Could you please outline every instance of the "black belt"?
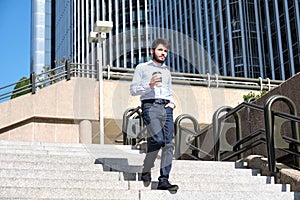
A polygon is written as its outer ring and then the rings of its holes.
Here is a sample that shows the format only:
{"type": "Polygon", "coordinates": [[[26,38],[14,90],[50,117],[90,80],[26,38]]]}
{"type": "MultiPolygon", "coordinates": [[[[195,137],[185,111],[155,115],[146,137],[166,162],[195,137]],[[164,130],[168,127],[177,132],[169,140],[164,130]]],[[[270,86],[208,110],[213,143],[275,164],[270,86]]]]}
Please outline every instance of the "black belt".
{"type": "Polygon", "coordinates": [[[159,104],[166,104],[170,103],[170,100],[162,99],[145,99],[147,100],[142,100],[142,103],[146,103],[159,104]]]}

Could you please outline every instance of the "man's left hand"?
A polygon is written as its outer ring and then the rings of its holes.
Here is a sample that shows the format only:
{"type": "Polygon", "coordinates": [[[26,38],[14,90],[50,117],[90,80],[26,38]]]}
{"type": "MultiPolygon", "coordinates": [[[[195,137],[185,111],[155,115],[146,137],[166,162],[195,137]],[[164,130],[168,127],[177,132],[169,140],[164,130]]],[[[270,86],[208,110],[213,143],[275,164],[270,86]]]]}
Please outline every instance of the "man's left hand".
{"type": "Polygon", "coordinates": [[[173,103],[172,102],[168,103],[165,107],[165,108],[170,107],[173,109],[175,109],[176,105],[173,103]]]}

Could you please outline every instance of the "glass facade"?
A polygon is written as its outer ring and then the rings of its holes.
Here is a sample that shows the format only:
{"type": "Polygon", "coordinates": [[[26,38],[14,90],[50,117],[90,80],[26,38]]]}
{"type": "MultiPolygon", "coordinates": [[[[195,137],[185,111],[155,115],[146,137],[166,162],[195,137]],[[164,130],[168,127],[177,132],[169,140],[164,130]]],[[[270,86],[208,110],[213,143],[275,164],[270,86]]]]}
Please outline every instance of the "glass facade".
{"type": "Polygon", "coordinates": [[[262,2],[262,8],[265,12],[264,11],[265,27],[264,33],[265,43],[265,49],[267,57],[266,62],[270,67],[267,71],[267,75],[274,78],[279,79],[287,79],[292,75],[300,71],[299,67],[300,51],[300,26],[299,9],[300,1],[296,0],[286,1],[282,0],[280,1],[272,1],[262,2]]]}
{"type": "MultiPolygon", "coordinates": [[[[255,0],[166,0],[162,1],[152,0],[57,0],[47,1],[31,0],[37,4],[42,2],[47,3],[52,3],[53,10],[52,15],[52,36],[36,34],[42,27],[37,26],[40,22],[33,20],[33,36],[32,40],[33,46],[32,58],[33,67],[40,60],[43,65],[50,62],[47,54],[50,53],[48,42],[39,52],[41,37],[46,41],[52,38],[52,59],[60,60],[65,57],[76,63],[95,64],[96,58],[96,44],[88,43],[88,36],[97,20],[113,21],[114,26],[111,32],[107,34],[108,39],[104,43],[103,60],[105,65],[124,68],[133,68],[139,63],[149,59],[149,46],[154,38],[165,37],[169,39],[172,45],[167,62],[173,72],[205,74],[216,74],[224,76],[255,78],[260,77],[281,80],[285,80],[300,71],[300,25],[299,12],[300,0],[277,0],[273,1],[255,0]]],[[[37,7],[32,14],[34,19],[42,19],[38,11],[43,9],[37,7]]],[[[44,29],[50,28],[46,22],[44,29]]],[[[33,71],[38,68],[32,67],[33,71]]]]}
{"type": "Polygon", "coordinates": [[[60,0],[56,1],[52,0],[53,2],[52,9],[54,10],[53,15],[53,19],[52,23],[54,22],[52,29],[53,47],[51,48],[55,49],[52,56],[53,60],[62,60],[73,57],[72,44],[73,46],[73,21],[71,17],[69,17],[73,15],[72,9],[72,5],[71,0],[60,0]]]}

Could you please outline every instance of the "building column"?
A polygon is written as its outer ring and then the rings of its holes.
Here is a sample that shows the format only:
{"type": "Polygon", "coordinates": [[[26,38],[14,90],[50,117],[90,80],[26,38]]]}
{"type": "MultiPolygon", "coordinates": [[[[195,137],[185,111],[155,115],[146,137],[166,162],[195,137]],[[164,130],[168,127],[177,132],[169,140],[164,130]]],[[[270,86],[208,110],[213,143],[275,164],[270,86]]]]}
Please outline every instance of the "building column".
{"type": "Polygon", "coordinates": [[[81,120],[79,124],[79,142],[85,144],[91,144],[92,142],[92,126],[91,121],[87,120],[81,120]]]}

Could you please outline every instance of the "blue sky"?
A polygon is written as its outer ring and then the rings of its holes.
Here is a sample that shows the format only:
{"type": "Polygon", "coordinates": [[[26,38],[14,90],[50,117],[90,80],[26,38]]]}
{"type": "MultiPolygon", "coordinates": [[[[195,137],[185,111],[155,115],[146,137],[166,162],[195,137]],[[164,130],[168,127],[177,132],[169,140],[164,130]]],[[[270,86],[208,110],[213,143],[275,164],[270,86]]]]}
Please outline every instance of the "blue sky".
{"type": "Polygon", "coordinates": [[[19,81],[23,77],[29,77],[30,73],[30,40],[31,18],[31,0],[0,0],[0,66],[1,70],[0,75],[0,87],[19,81]]]}

